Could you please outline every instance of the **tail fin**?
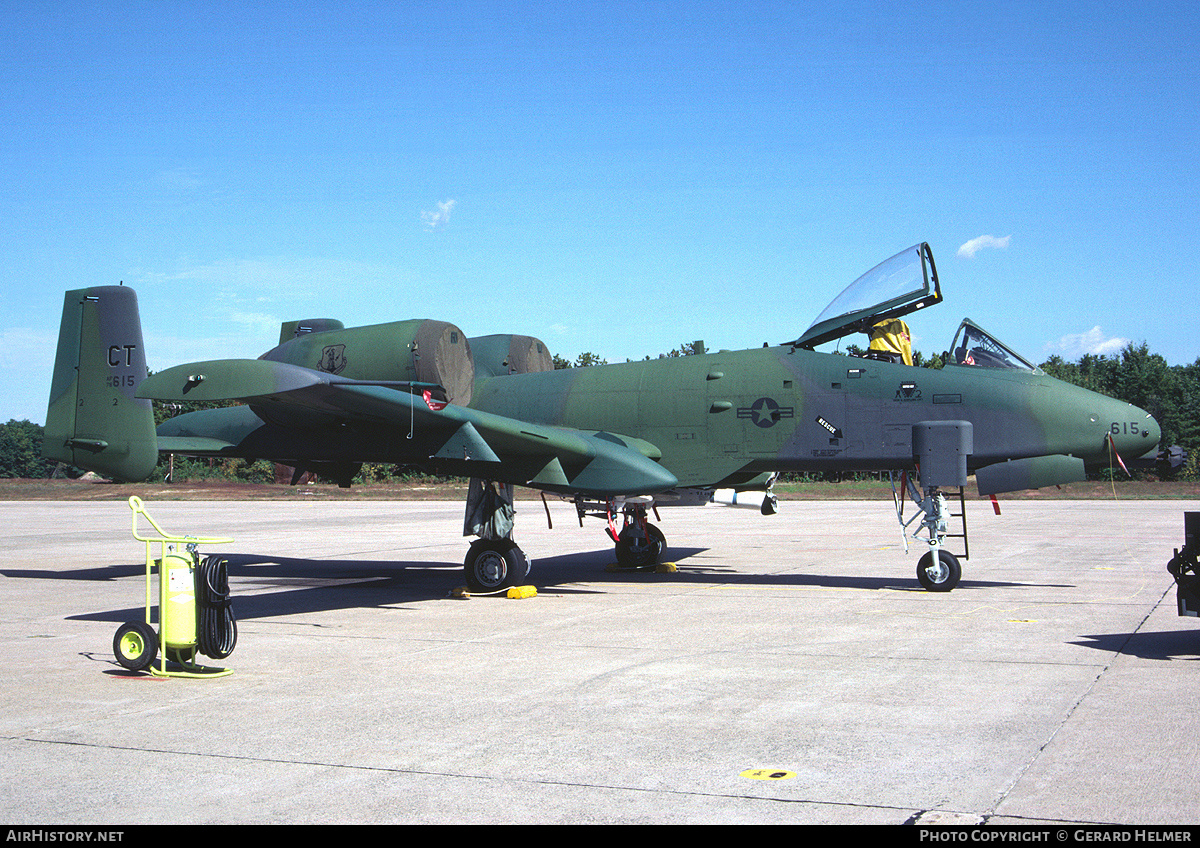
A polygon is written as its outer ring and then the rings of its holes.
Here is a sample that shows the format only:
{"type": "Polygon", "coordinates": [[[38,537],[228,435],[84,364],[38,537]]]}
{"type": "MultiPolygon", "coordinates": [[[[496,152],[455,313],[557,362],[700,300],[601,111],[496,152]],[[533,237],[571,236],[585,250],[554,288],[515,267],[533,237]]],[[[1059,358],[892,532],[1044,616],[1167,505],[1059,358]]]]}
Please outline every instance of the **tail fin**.
{"type": "Polygon", "coordinates": [[[148,376],[136,295],[131,288],[106,286],[66,292],[43,443],[44,456],[126,481],[143,480],[151,474],[157,461],[157,446],[151,401],[134,397],[138,386],[148,376]]]}

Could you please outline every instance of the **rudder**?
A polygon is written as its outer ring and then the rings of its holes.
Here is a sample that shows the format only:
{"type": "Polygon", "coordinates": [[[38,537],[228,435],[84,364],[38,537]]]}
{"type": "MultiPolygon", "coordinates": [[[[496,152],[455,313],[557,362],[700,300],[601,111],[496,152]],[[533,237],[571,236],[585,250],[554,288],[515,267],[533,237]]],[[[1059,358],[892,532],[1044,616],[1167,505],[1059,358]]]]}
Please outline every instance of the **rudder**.
{"type": "Polygon", "coordinates": [[[151,401],[134,397],[138,387],[147,375],[147,370],[136,293],[128,287],[107,286],[68,291],[65,296],[42,451],[46,457],[115,478],[130,481],[147,479],[156,465],[158,453],[151,401]]]}

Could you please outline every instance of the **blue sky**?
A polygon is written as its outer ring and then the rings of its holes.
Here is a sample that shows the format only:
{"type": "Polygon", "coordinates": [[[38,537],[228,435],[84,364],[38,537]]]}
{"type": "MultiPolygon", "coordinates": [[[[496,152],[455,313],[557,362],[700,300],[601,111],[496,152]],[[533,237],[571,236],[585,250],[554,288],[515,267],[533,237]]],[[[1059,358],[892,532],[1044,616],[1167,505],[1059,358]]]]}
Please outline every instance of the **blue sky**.
{"type": "Polygon", "coordinates": [[[969,316],[1030,359],[1114,351],[1133,340],[1181,365],[1198,359],[1196,257],[1199,253],[1200,6],[1189,2],[601,2],[525,3],[285,2],[13,2],[0,3],[0,217],[1,419],[44,420],[63,290],[122,282],[138,290],[151,369],[217,357],[254,357],[275,344],[282,320],[332,316],[352,325],[422,317],[454,322],[470,336],[507,332],[535,335],[568,359],[590,350],[614,362],[653,356],[699,338],[715,349],[753,347],[795,339],[842,288],[876,263],[921,240],[932,245],[947,302],[910,320],[918,351],[944,351],[962,317],[969,316]]]}

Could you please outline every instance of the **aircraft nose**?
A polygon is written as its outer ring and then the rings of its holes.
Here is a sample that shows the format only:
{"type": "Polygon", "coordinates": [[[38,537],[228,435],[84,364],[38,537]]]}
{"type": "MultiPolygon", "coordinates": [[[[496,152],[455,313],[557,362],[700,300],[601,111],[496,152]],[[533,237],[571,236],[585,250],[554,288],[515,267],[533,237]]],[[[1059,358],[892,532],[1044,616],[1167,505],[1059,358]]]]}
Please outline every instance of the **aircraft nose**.
{"type": "Polygon", "coordinates": [[[1160,426],[1154,417],[1148,413],[1145,413],[1142,430],[1142,445],[1145,449],[1141,456],[1152,456],[1156,455],[1159,449],[1162,436],[1162,432],[1160,426]]]}
{"type": "Polygon", "coordinates": [[[1157,452],[1161,436],[1161,427],[1151,414],[1131,404],[1119,404],[1115,402],[1108,410],[1107,423],[1113,446],[1122,459],[1134,460],[1157,452]]]}

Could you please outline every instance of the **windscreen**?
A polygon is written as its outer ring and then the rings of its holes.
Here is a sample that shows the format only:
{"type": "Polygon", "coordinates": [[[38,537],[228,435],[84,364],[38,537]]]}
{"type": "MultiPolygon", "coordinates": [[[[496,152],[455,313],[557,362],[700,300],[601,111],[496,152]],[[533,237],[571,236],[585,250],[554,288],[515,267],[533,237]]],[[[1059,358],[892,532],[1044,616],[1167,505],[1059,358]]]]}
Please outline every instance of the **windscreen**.
{"type": "Polygon", "coordinates": [[[951,364],[978,367],[1035,371],[1039,370],[995,338],[967,319],[960,326],[951,349],[951,364]]]}

